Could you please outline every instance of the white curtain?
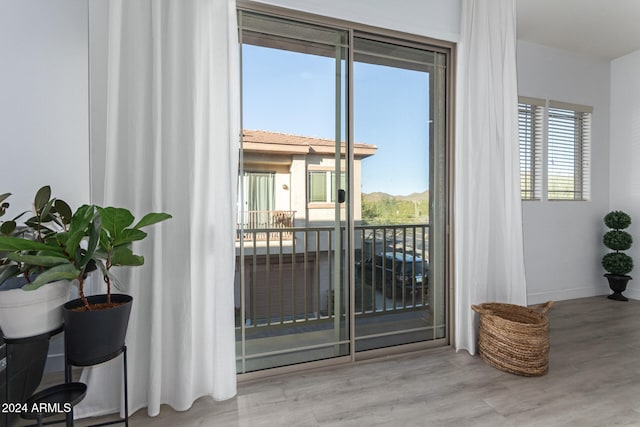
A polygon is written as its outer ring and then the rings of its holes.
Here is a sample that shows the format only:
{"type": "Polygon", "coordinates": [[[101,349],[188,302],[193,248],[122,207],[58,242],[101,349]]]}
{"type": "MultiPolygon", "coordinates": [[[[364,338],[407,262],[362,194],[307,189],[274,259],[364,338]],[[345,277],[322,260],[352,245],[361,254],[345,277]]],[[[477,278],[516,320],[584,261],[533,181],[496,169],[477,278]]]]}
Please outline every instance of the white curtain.
{"type": "Polygon", "coordinates": [[[526,288],[523,251],[523,236],[520,191],[516,56],[516,21],[515,0],[462,0],[462,13],[461,38],[458,51],[455,197],[455,350],[465,350],[475,355],[477,339],[477,318],[470,305],[486,302],[504,302],[526,306],[526,288]]]}
{"type": "MultiPolygon", "coordinates": [[[[106,147],[94,147],[105,152],[104,176],[92,176],[93,180],[104,179],[104,200],[95,194],[95,202],[130,208],[138,216],[150,211],[163,211],[173,215],[173,219],[149,228],[150,237],[135,248],[145,256],[145,266],[115,273],[134,299],[128,333],[129,405],[130,413],[146,406],[149,415],[158,415],[161,404],[167,404],[177,410],[187,410],[197,398],[208,395],[217,400],[232,398],[236,392],[233,285],[235,264],[234,245],[239,127],[239,65],[235,0],[110,0],[109,11],[109,43],[106,133],[106,147]]],[[[121,411],[122,362],[119,358],[84,372],[83,380],[88,382],[88,395],[77,408],[76,415],[83,416],[121,411]]]]}

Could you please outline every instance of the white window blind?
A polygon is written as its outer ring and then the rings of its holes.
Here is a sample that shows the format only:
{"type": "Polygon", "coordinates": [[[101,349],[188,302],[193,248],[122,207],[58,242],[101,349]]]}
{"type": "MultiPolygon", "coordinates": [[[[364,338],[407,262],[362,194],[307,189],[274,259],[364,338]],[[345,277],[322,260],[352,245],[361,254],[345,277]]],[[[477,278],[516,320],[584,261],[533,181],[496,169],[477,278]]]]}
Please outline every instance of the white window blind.
{"type": "Polygon", "coordinates": [[[588,200],[590,196],[590,140],[592,107],[581,106],[555,101],[549,101],[548,116],[548,163],[547,172],[548,200],[588,200]]]}
{"type": "Polygon", "coordinates": [[[520,97],[518,107],[519,140],[520,146],[520,174],[521,196],[522,200],[540,200],[542,189],[542,143],[544,110],[545,100],[533,98],[520,97]]]}

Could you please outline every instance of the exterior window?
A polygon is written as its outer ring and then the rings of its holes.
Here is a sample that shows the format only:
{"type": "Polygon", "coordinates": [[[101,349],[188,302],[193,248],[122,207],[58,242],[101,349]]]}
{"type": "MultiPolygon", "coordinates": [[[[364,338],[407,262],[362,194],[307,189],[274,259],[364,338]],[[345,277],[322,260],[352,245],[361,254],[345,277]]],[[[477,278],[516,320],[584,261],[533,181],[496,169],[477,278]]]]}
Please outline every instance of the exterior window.
{"type": "MultiPolygon", "coordinates": [[[[335,172],[331,171],[309,171],[308,184],[308,199],[309,203],[334,203],[336,199],[335,194],[335,172]]],[[[345,188],[345,174],[343,173],[339,176],[341,177],[340,188],[345,188]]]]}
{"type": "MultiPolygon", "coordinates": [[[[245,229],[267,228],[271,223],[271,213],[274,208],[275,202],[275,194],[274,181],[275,173],[271,172],[259,172],[245,171],[242,176],[239,189],[244,196],[244,208],[238,210],[238,224],[242,224],[245,229]]],[[[240,196],[237,200],[241,200],[240,196]]]]}
{"type": "Polygon", "coordinates": [[[542,170],[542,143],[544,110],[545,100],[519,97],[518,113],[520,156],[520,173],[521,195],[522,200],[540,200],[541,196],[542,170]]]}
{"type": "Polygon", "coordinates": [[[274,178],[275,174],[271,172],[251,172],[247,171],[244,175],[245,195],[245,200],[246,210],[251,211],[268,211],[274,208],[275,191],[274,190],[274,178]]]}
{"type": "Polygon", "coordinates": [[[549,101],[548,116],[548,167],[547,172],[548,200],[571,200],[580,201],[589,200],[590,194],[589,180],[590,176],[590,141],[592,108],[554,101],[549,101]]]}

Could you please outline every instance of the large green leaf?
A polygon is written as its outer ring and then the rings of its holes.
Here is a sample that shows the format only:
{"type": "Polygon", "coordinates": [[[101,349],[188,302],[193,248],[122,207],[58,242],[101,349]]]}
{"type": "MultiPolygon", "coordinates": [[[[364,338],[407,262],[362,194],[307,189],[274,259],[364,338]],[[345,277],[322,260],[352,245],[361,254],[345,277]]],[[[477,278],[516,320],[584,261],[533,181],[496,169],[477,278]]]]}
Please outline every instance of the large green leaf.
{"type": "Polygon", "coordinates": [[[112,242],[113,247],[124,245],[130,243],[134,241],[138,241],[144,239],[147,235],[147,233],[141,230],[135,229],[124,229],[119,235],[117,239],[112,242]]]}
{"type": "Polygon", "coordinates": [[[133,227],[137,229],[151,225],[172,218],[171,214],[161,213],[148,213],[133,227]]]}
{"type": "Polygon", "coordinates": [[[0,266],[0,284],[1,284],[8,279],[15,276],[20,270],[18,266],[14,264],[8,264],[10,265],[6,265],[0,266]]]}
{"type": "Polygon", "coordinates": [[[0,236],[0,252],[30,251],[40,251],[63,252],[63,249],[55,246],[49,245],[28,239],[5,236],[0,236]]]}
{"type": "Polygon", "coordinates": [[[55,199],[55,208],[61,219],[64,224],[69,224],[71,221],[73,215],[72,211],[70,207],[67,203],[59,199],[55,199]]]}
{"type": "Polygon", "coordinates": [[[97,214],[88,229],[89,239],[86,250],[80,262],[79,266],[83,267],[93,258],[94,254],[99,242],[100,237],[101,225],[101,217],[97,214]]]}
{"type": "Polygon", "coordinates": [[[44,284],[60,280],[72,280],[78,278],[82,273],[70,264],[64,264],[46,270],[39,274],[34,281],[22,287],[25,290],[34,290],[40,287],[44,284]]]}
{"type": "Polygon", "coordinates": [[[11,260],[17,262],[24,263],[30,265],[44,267],[53,267],[59,265],[66,264],[70,264],[69,260],[62,256],[40,255],[25,255],[18,253],[9,253],[6,257],[11,260]]]}
{"type": "Polygon", "coordinates": [[[11,196],[12,193],[3,193],[5,194],[0,194],[0,202],[4,201],[6,199],[10,196],[11,196]]]}
{"type": "Polygon", "coordinates": [[[111,266],[139,266],[144,264],[144,257],[142,256],[133,254],[131,248],[127,246],[121,246],[114,249],[111,259],[111,266]]]}
{"type": "Polygon", "coordinates": [[[83,205],[74,214],[69,227],[68,237],[65,244],[65,250],[70,256],[74,256],[78,251],[81,242],[83,238],[87,233],[88,228],[95,216],[95,206],[83,205]]]}
{"type": "Polygon", "coordinates": [[[50,200],[51,196],[51,190],[50,186],[42,186],[37,192],[34,201],[34,206],[36,213],[40,214],[42,210],[45,206],[50,200]]]}
{"type": "Polygon", "coordinates": [[[7,235],[9,235],[16,229],[17,225],[15,221],[11,220],[5,222],[0,225],[0,233],[7,235]]]}
{"type": "Polygon", "coordinates": [[[44,206],[40,212],[39,213],[40,222],[44,223],[47,222],[54,221],[55,219],[51,212],[52,209],[54,204],[54,200],[49,200],[44,206]]]}
{"type": "Polygon", "coordinates": [[[105,208],[97,208],[102,218],[102,228],[107,231],[112,241],[117,240],[122,232],[130,226],[134,222],[134,217],[130,211],[124,208],[107,207],[105,208]]]}

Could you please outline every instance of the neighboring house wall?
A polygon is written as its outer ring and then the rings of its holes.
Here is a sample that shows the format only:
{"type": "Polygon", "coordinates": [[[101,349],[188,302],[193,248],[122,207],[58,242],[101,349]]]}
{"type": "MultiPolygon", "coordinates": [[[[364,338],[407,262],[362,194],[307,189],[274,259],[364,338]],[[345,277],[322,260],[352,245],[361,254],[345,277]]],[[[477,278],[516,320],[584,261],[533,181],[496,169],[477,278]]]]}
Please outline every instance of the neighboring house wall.
{"type": "Polygon", "coordinates": [[[591,200],[587,202],[543,201],[523,201],[524,247],[528,297],[528,303],[536,303],[548,300],[559,300],[608,294],[608,286],[600,263],[603,252],[602,237],[604,230],[602,219],[609,208],[609,89],[610,76],[608,60],[573,53],[519,41],[517,47],[519,95],[593,106],[591,146],[591,200]]]}
{"type": "MultiPolygon", "coordinates": [[[[308,175],[309,171],[322,172],[335,171],[334,141],[329,140],[272,132],[253,130],[244,130],[244,170],[248,172],[274,172],[274,210],[295,211],[295,225],[299,227],[327,225],[331,225],[335,219],[335,203],[308,202],[308,175]]],[[[352,171],[354,184],[353,193],[354,217],[357,222],[361,219],[362,204],[361,199],[361,165],[362,159],[375,154],[377,149],[375,146],[357,142],[354,146],[354,163],[352,171]]],[[[342,204],[341,220],[346,220],[346,204],[342,204]]],[[[346,171],[346,161],[341,159],[339,167],[340,171],[346,171]]],[[[348,190],[346,181],[343,189],[348,190]]],[[[244,195],[246,200],[251,195],[244,195]]]]}
{"type": "Polygon", "coordinates": [[[640,150],[640,50],[612,61],[611,66],[611,127],[610,162],[610,210],[624,210],[632,216],[632,223],[629,229],[634,239],[634,245],[627,253],[633,257],[636,268],[629,274],[636,279],[630,282],[625,295],[635,299],[640,299],[640,150]]]}

